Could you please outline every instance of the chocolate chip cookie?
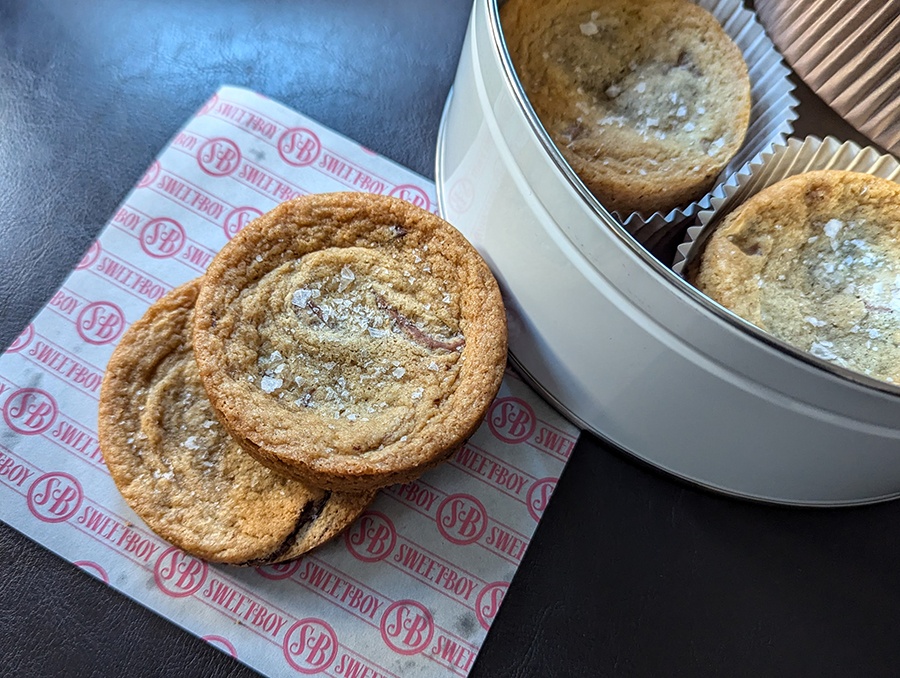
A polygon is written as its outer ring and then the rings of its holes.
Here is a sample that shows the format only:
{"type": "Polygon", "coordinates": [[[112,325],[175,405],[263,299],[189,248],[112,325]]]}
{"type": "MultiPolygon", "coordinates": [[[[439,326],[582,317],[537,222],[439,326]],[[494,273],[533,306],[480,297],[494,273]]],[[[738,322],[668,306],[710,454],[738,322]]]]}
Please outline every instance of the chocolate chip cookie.
{"type": "Polygon", "coordinates": [[[231,439],[219,422],[202,385],[190,343],[190,324],[200,281],[194,281],[177,288],[153,305],[123,336],[108,365],[101,392],[99,419],[99,441],[107,466],[124,499],[155,533],[187,552],[209,561],[243,565],[271,563],[292,559],[321,544],[348,526],[371,501],[375,493],[331,493],[285,477],[256,461],[231,439]]]}
{"type": "Polygon", "coordinates": [[[396,198],[358,193],[308,195],[283,204],[249,224],[215,257],[204,277],[196,308],[193,343],[204,385],[225,426],[247,451],[276,470],[330,490],[357,491],[411,480],[452,454],[477,429],[500,385],[505,367],[507,340],[506,318],[499,288],[485,261],[457,230],[433,214],[396,198]]]}
{"type": "Polygon", "coordinates": [[[751,104],[749,74],[740,50],[711,13],[687,0],[557,0],[549,2],[509,0],[500,7],[502,30],[516,71],[535,112],[568,163],[604,205],[623,214],[665,212],[703,197],[742,144],[749,124],[751,104]]]}

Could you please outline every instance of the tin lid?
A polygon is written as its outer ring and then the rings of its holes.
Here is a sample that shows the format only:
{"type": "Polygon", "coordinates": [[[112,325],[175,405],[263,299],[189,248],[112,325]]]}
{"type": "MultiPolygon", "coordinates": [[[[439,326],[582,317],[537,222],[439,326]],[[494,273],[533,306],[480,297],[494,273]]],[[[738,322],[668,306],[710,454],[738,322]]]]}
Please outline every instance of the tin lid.
{"type": "Polygon", "coordinates": [[[759,18],[788,63],[792,66],[801,79],[843,118],[872,141],[890,152],[900,153],[900,51],[896,48],[900,40],[900,2],[881,0],[757,0],[756,7],[759,18]]]}

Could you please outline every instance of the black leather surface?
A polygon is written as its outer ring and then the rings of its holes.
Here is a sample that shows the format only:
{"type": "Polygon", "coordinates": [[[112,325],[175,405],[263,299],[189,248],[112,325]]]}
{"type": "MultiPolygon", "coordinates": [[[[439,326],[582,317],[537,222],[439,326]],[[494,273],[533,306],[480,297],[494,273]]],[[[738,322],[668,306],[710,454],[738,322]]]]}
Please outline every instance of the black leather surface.
{"type": "MultiPolygon", "coordinates": [[[[149,162],[183,121],[223,82],[249,86],[282,101],[420,173],[432,176],[439,115],[454,73],[469,9],[469,0],[314,0],[272,1],[0,0],[0,345],[7,345],[54,291],[149,162]]],[[[642,466],[586,435],[575,451],[471,675],[478,676],[894,676],[900,661],[900,503],[847,510],[793,510],[735,501],[689,487],[642,466]]],[[[250,670],[122,596],[8,528],[0,524],[0,676],[253,675],[250,670]]],[[[859,138],[804,93],[809,102],[797,130],[802,134],[835,129],[841,136],[859,138]]]]}

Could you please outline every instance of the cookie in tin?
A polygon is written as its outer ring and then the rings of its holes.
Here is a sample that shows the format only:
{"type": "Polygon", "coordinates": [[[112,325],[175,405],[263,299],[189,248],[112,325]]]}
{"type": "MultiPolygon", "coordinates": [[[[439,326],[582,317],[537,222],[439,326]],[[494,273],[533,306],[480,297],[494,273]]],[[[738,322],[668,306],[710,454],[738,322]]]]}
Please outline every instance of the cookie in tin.
{"type": "Polygon", "coordinates": [[[814,170],[788,177],[760,191],[726,216],[710,235],[699,258],[689,271],[689,278],[697,288],[730,310],[773,335],[821,359],[888,382],[900,384],[900,184],[866,173],[843,170],[814,170]]]}
{"type": "Polygon", "coordinates": [[[742,145],[748,129],[751,107],[751,83],[741,51],[710,12],[687,0],[556,0],[547,3],[528,0],[507,0],[500,9],[503,32],[512,62],[535,112],[568,163],[600,201],[612,211],[649,215],[682,207],[703,196],[742,145]]]}

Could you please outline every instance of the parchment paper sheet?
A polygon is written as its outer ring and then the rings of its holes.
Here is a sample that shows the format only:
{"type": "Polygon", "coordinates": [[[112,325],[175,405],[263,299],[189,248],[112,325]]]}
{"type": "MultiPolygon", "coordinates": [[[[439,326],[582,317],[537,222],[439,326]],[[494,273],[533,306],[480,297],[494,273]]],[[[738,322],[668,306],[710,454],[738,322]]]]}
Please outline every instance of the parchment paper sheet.
{"type": "Polygon", "coordinates": [[[244,569],[209,565],[186,555],[155,536],[121,499],[106,469],[97,443],[96,424],[99,390],[105,366],[123,330],[169,289],[201,274],[217,251],[253,217],[298,194],[353,189],[395,195],[436,211],[433,184],[295,112],[252,91],[223,86],[192,118],[155,160],[60,289],[0,359],[0,519],[129,596],[266,675],[312,674],[347,677],[467,675],[578,436],[578,430],[553,411],[513,374],[509,372],[484,424],[459,455],[415,482],[382,490],[373,505],[342,537],[298,561],[283,565],[244,569]]]}

